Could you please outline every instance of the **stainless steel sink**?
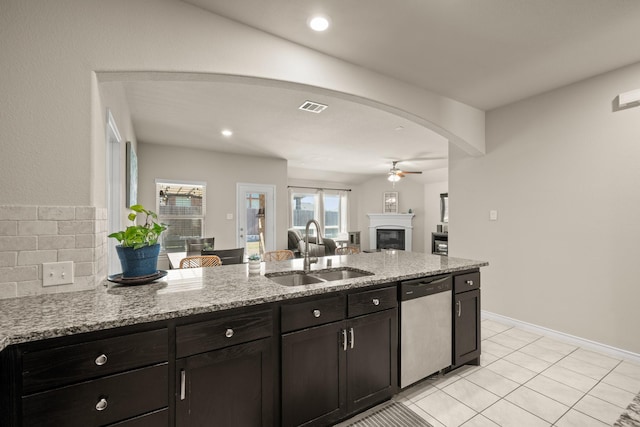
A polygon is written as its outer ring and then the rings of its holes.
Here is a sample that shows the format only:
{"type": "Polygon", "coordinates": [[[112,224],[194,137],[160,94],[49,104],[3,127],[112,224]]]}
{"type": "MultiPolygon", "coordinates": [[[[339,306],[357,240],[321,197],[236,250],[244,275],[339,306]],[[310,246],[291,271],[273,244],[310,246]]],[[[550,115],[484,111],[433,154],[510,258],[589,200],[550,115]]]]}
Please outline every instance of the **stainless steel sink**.
{"type": "Polygon", "coordinates": [[[318,277],[326,281],[342,280],[356,278],[365,276],[374,275],[374,273],[362,270],[346,267],[341,267],[341,268],[322,270],[316,271],[308,273],[315,277],[318,277]]]}
{"type": "Polygon", "coordinates": [[[339,267],[335,268],[312,271],[308,273],[299,270],[283,272],[268,273],[264,276],[270,279],[281,285],[288,286],[297,286],[332,281],[349,279],[372,275],[374,275],[374,273],[349,267],[339,267]]]}
{"type": "Polygon", "coordinates": [[[304,273],[303,271],[292,271],[285,274],[281,273],[268,273],[264,276],[275,282],[281,285],[288,286],[296,286],[305,285],[323,282],[324,280],[312,276],[304,273]]]}

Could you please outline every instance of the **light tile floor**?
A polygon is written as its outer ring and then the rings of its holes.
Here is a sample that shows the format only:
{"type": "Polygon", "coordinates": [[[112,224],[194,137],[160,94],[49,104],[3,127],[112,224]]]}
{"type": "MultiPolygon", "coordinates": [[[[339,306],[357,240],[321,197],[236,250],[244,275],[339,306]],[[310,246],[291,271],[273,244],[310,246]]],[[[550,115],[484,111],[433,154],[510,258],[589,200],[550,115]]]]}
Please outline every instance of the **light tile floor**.
{"type": "MultiPolygon", "coordinates": [[[[491,320],[485,318],[482,322],[482,347],[481,366],[464,366],[443,376],[436,376],[423,381],[403,391],[392,399],[406,405],[435,427],[524,427],[533,426],[583,427],[612,426],[640,390],[640,365],[586,349],[491,320]]],[[[338,425],[343,427],[354,420],[349,420],[338,425]]]]}

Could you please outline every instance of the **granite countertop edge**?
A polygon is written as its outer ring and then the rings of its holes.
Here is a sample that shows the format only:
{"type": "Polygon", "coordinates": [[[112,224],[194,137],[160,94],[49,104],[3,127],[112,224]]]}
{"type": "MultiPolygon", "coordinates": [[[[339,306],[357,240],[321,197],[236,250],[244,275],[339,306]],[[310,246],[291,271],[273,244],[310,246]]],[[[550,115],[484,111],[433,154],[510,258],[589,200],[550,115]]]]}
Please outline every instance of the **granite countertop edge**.
{"type": "MultiPolygon", "coordinates": [[[[261,275],[252,277],[248,275],[246,265],[236,265],[219,268],[180,270],[170,270],[165,280],[143,286],[121,287],[104,280],[94,290],[32,296],[0,300],[0,351],[12,345],[120,327],[166,320],[239,308],[279,302],[304,297],[367,287],[428,276],[458,272],[487,266],[489,262],[444,257],[433,255],[400,252],[399,254],[364,254],[328,257],[334,260],[332,268],[346,266],[374,272],[373,276],[328,282],[320,284],[288,287],[279,285],[265,277],[263,273],[300,270],[301,260],[286,261],[266,264],[262,263],[261,275]],[[179,286],[187,286],[186,291],[181,290],[179,286]],[[189,286],[197,287],[193,291],[189,286]]],[[[316,269],[327,268],[319,264],[316,269]]]]}

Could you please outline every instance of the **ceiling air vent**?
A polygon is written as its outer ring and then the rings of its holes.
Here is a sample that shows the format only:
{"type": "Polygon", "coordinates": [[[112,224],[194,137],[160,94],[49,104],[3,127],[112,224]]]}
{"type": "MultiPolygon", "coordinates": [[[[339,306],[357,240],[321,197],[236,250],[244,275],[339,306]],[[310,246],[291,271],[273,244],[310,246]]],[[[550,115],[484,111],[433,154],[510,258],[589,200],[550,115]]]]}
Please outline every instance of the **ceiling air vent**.
{"type": "Polygon", "coordinates": [[[302,110],[315,113],[319,113],[321,112],[329,106],[325,105],[311,101],[307,100],[298,109],[302,110]]]}

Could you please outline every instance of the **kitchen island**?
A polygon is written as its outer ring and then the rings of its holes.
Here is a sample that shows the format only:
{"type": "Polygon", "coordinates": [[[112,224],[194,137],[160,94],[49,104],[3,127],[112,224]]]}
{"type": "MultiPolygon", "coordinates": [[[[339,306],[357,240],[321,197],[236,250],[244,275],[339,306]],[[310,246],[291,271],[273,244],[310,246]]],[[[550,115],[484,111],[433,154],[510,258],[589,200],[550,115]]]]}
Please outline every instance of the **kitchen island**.
{"type": "MultiPolygon", "coordinates": [[[[286,316],[290,312],[293,320],[303,304],[325,305],[329,311],[335,311],[335,322],[345,334],[352,321],[346,305],[364,292],[379,292],[386,297],[393,295],[390,305],[381,304],[374,316],[385,316],[396,326],[396,286],[399,281],[429,276],[475,271],[488,264],[484,262],[399,251],[383,251],[378,253],[323,257],[311,270],[326,269],[330,259],[332,268],[349,267],[374,273],[368,276],[297,286],[281,286],[263,274],[302,269],[302,259],[262,264],[260,275],[248,275],[247,265],[232,265],[215,268],[172,270],[160,281],[146,285],[124,286],[106,282],[93,291],[33,296],[0,301],[0,381],[3,385],[0,407],[9,408],[0,414],[0,425],[26,425],[39,422],[40,418],[31,416],[31,412],[41,411],[44,417],[52,417],[50,402],[87,394],[96,383],[114,382],[114,390],[120,390],[125,383],[132,394],[122,400],[136,400],[136,390],[172,390],[149,398],[135,409],[123,408],[119,414],[114,398],[98,393],[88,413],[78,417],[85,425],[104,424],[142,417],[157,425],[178,425],[189,422],[184,414],[193,414],[197,407],[189,393],[197,389],[195,382],[185,389],[185,375],[211,365],[212,360],[228,360],[234,354],[255,355],[254,362],[237,370],[252,374],[236,381],[245,393],[257,376],[262,392],[259,400],[261,425],[286,425],[279,402],[280,358],[286,359],[289,335],[312,329],[324,321],[325,311],[312,323],[287,323],[286,316]],[[50,366],[59,362],[64,369],[73,370],[74,357],[99,344],[128,355],[126,360],[101,374],[80,369],[67,375],[57,370],[53,378],[50,366]],[[221,327],[226,343],[218,342],[212,332],[221,327]],[[112,410],[112,418],[100,418],[112,410]],[[142,389],[134,387],[137,383],[145,384],[142,389]],[[128,365],[133,359],[139,359],[137,364],[128,365]]],[[[193,376],[209,379],[203,386],[217,396],[234,396],[230,390],[214,389],[211,378],[222,378],[234,368],[227,365],[213,377],[207,377],[202,371],[193,376]]],[[[91,366],[109,366],[112,359],[99,352],[91,360],[91,366]]],[[[397,331],[391,331],[391,348],[397,348],[397,331]]],[[[333,421],[349,413],[345,410],[326,419],[333,421]]],[[[219,387],[233,388],[229,380],[216,382],[219,387]]],[[[75,416],[75,407],[62,412],[63,417],[75,416]]],[[[397,391],[397,380],[390,389],[397,391]]]]}

